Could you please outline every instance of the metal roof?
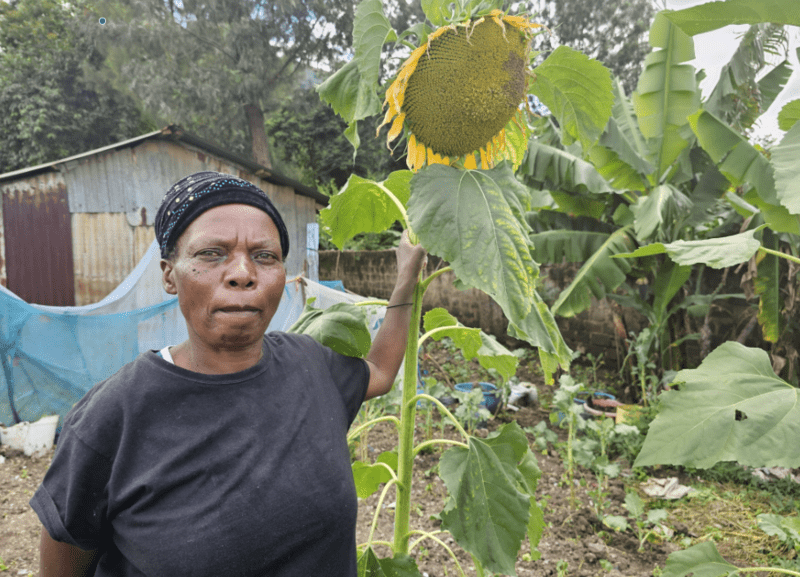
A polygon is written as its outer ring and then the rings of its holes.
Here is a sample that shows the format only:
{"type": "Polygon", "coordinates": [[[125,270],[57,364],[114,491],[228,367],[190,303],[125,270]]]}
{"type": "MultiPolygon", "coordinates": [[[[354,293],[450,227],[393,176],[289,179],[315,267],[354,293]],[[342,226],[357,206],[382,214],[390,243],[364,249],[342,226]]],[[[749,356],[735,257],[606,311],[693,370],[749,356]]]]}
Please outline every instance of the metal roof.
{"type": "Polygon", "coordinates": [[[182,142],[203,150],[211,154],[240,165],[244,167],[255,175],[271,183],[292,188],[296,193],[313,199],[317,202],[324,205],[328,205],[328,198],[315,189],[275,172],[268,168],[261,165],[250,159],[226,150],[215,144],[188,132],[176,125],[169,125],[163,129],[80,154],[35,166],[17,170],[0,175],[0,183],[45,172],[58,171],[61,165],[105,152],[135,146],[146,140],[161,140],[182,142]]]}

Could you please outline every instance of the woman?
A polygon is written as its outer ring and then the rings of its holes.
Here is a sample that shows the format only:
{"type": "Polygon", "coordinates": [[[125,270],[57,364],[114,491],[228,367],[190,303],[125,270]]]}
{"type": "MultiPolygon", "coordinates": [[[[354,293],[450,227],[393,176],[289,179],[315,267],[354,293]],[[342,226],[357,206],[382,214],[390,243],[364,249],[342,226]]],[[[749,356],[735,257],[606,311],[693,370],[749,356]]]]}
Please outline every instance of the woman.
{"type": "Polygon", "coordinates": [[[30,503],[43,522],[40,548],[42,577],[59,575],[137,576],[356,575],[355,524],[357,508],[345,435],[363,400],[389,392],[404,355],[414,287],[425,259],[425,250],[409,243],[405,234],[397,251],[398,277],[383,323],[365,360],[341,356],[305,336],[265,331],[278,306],[284,288],[288,235],[281,217],[264,192],[241,178],[206,171],[179,180],[164,197],[155,222],[165,291],[176,294],[189,331],[187,342],[144,354],[92,389],[67,415],[52,465],[30,503]]]}

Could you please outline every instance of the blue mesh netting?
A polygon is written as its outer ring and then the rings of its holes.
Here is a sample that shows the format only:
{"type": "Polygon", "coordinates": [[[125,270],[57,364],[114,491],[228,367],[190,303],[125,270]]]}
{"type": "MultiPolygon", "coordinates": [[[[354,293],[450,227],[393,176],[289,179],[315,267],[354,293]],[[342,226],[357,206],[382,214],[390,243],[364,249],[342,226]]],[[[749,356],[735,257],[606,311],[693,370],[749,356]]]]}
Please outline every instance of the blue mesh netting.
{"type": "MultiPolygon", "coordinates": [[[[141,352],[183,342],[188,336],[185,323],[177,305],[177,298],[162,291],[158,245],[154,242],[137,266],[115,290],[99,303],[80,307],[55,307],[28,304],[0,285],[0,419],[0,423],[8,426],[20,421],[34,421],[47,414],[64,415],[93,385],[111,375],[141,352]]],[[[328,288],[307,279],[294,279],[287,283],[281,303],[267,330],[287,330],[302,312],[306,298],[316,297],[315,308],[325,308],[337,302],[355,302],[364,298],[328,288]]],[[[374,335],[386,309],[370,307],[370,328],[374,335]]]]}

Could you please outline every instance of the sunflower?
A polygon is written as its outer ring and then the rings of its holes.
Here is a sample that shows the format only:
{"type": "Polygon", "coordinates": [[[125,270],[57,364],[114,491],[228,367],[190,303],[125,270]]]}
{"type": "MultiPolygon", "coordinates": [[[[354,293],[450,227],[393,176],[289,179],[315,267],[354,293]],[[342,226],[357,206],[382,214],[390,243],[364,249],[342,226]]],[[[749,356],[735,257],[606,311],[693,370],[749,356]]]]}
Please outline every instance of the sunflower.
{"type": "Polygon", "coordinates": [[[522,16],[509,16],[496,9],[485,17],[439,28],[429,35],[426,42],[413,51],[386,92],[385,104],[388,108],[382,126],[391,123],[387,138],[387,146],[402,133],[404,126],[409,130],[407,165],[415,171],[429,163],[451,164],[451,160],[468,168],[490,168],[502,159],[509,158],[516,164],[521,160],[519,145],[526,141],[526,124],[520,104],[525,101],[528,83],[531,29],[541,27],[522,16]]]}

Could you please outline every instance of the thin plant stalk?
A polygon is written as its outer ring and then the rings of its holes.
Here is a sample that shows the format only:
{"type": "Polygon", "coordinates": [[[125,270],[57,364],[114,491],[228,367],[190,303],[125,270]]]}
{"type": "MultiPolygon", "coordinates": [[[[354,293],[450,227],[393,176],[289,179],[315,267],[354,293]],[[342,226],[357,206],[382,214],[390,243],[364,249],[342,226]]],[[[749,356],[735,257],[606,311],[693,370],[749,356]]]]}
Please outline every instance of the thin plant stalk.
{"type": "Polygon", "coordinates": [[[413,471],[416,404],[413,399],[416,394],[419,333],[422,308],[423,287],[418,283],[415,288],[405,356],[398,451],[398,477],[393,549],[395,554],[402,553],[407,554],[409,549],[412,475],[413,471]]]}

